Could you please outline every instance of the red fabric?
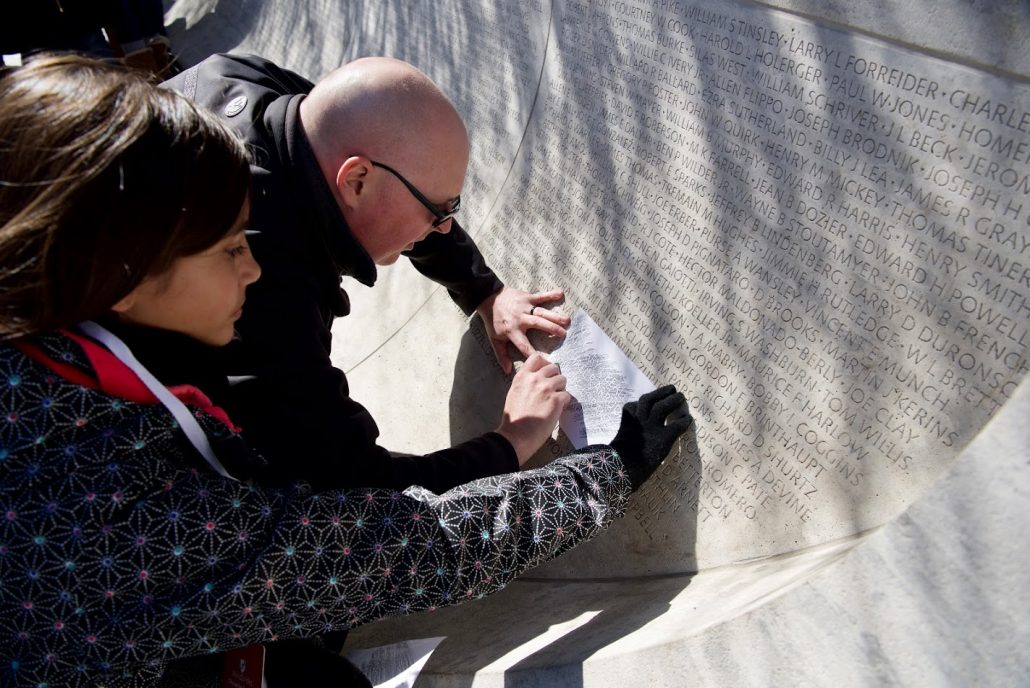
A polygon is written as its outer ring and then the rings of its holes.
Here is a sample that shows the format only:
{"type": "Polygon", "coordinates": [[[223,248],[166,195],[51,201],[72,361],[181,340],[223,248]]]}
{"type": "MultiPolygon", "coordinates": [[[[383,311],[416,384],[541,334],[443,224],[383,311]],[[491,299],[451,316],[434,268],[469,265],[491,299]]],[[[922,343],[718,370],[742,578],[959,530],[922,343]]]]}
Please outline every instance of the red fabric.
{"type": "Polygon", "coordinates": [[[197,387],[190,385],[180,385],[167,388],[172,392],[172,394],[185,404],[197,407],[220,421],[236,433],[242,429],[234,424],[226,411],[220,407],[214,405],[212,401],[197,387]]]}
{"type": "MultiPolygon", "coordinates": [[[[55,361],[34,345],[23,339],[13,342],[14,346],[31,359],[44,365],[64,379],[78,385],[100,390],[111,395],[139,404],[158,404],[158,399],[132,370],[107,349],[90,339],[70,331],[60,330],[61,334],[71,339],[80,346],[90,362],[95,378],[66,363],[55,361]]],[[[225,410],[217,406],[197,387],[190,385],[178,385],[167,389],[182,402],[199,408],[217,419],[235,432],[241,431],[232,421],[225,410]]]]}
{"type": "Polygon", "coordinates": [[[151,404],[159,403],[157,399],[131,369],[104,347],[85,337],[70,331],[61,330],[61,333],[74,341],[80,346],[89,360],[97,380],[97,387],[110,395],[138,403],[151,404]]]}
{"type": "Polygon", "coordinates": [[[84,372],[70,365],[50,358],[38,348],[23,339],[12,341],[13,346],[18,349],[29,358],[45,366],[65,380],[77,385],[93,389],[97,388],[97,381],[84,372]]]}

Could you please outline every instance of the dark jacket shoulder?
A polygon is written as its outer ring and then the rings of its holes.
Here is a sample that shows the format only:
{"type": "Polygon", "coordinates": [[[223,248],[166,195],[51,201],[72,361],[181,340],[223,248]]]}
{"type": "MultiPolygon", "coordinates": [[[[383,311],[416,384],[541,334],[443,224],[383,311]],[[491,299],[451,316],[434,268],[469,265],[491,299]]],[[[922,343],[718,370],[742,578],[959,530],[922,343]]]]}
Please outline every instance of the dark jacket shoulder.
{"type": "Polygon", "coordinates": [[[240,117],[247,119],[249,113],[263,110],[260,99],[309,93],[314,85],[311,81],[262,57],[250,55],[215,54],[163,83],[164,86],[180,92],[201,105],[226,117],[240,117]],[[232,114],[226,111],[227,106],[240,96],[246,96],[248,100],[247,107],[232,114]]]}

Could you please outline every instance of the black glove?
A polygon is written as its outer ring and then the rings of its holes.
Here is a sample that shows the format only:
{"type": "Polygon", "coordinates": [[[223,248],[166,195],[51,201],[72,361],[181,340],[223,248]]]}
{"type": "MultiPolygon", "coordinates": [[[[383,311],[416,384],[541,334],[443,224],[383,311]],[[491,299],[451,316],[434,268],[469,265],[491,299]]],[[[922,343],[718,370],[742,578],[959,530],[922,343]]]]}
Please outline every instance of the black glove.
{"type": "Polygon", "coordinates": [[[610,446],[619,453],[635,492],[653,473],[671,450],[675,442],[688,428],[692,422],[684,395],[676,390],[673,385],[667,385],[641,396],[638,401],[627,403],[623,409],[620,427],[610,446]]]}

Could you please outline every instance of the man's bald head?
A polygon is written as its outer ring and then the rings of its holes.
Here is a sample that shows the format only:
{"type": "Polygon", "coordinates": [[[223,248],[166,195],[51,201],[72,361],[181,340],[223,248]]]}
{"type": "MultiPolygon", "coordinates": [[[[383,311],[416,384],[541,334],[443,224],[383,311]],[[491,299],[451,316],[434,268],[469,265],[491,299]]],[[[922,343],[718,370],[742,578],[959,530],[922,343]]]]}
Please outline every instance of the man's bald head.
{"type": "MultiPolygon", "coordinates": [[[[460,193],[468,160],[468,137],[462,119],[449,99],[430,78],[407,62],[385,57],[371,57],[352,61],[321,79],[299,107],[302,127],[322,170],[353,233],[377,262],[396,260],[391,249],[403,238],[402,248],[433,231],[433,227],[414,229],[420,220],[412,214],[411,221],[390,212],[393,203],[411,207],[410,192],[380,168],[368,164],[374,160],[397,170],[435,204],[444,205],[460,193]]],[[[448,231],[450,222],[437,231],[448,231]]]]}
{"type": "Polygon", "coordinates": [[[346,156],[358,154],[385,161],[396,168],[409,169],[409,164],[420,164],[419,158],[441,152],[434,149],[452,150],[456,146],[467,148],[467,135],[462,119],[449,99],[429,77],[407,62],[385,57],[369,57],[353,61],[335,70],[318,82],[301,106],[301,117],[304,130],[323,168],[336,169],[346,156]]]}

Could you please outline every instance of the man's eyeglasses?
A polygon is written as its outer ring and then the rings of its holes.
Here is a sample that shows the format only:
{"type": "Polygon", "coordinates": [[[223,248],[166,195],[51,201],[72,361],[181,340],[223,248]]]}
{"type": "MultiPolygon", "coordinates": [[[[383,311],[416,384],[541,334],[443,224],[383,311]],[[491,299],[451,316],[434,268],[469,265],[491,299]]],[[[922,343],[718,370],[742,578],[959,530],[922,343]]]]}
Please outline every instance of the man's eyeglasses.
{"type": "Polygon", "coordinates": [[[460,194],[448,202],[449,209],[445,212],[433,203],[412,184],[407,180],[398,172],[389,166],[373,160],[371,164],[376,167],[382,168],[393,175],[402,182],[412,195],[426,208],[433,214],[436,219],[432,225],[435,228],[452,219],[459,209],[460,205],[460,194]]]}

